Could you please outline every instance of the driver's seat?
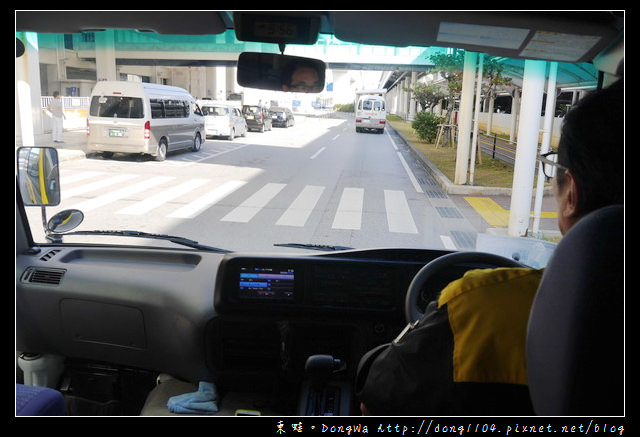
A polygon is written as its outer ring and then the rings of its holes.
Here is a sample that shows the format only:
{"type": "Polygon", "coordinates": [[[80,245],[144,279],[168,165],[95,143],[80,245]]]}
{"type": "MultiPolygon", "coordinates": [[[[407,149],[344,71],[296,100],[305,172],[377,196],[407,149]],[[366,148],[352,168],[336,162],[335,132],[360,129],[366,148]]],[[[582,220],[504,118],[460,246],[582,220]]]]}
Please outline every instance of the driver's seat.
{"type": "Polygon", "coordinates": [[[536,414],[556,416],[574,415],[589,416],[624,415],[624,340],[625,336],[624,289],[624,207],[620,205],[602,208],[584,217],[566,233],[544,273],[532,307],[527,334],[527,369],[530,394],[536,414]]]}

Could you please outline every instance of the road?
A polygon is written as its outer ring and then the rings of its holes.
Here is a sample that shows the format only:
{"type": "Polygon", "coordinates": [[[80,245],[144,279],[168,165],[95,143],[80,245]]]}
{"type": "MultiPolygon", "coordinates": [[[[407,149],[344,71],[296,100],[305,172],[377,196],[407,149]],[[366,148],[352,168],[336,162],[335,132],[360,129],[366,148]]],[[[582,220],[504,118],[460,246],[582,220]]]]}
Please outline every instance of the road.
{"type": "MultiPolygon", "coordinates": [[[[84,159],[61,162],[62,204],[47,210],[48,216],[66,208],[77,208],[86,215],[80,229],[126,229],[183,236],[210,245],[237,251],[291,251],[291,249],[274,247],[274,243],[304,243],[337,245],[356,248],[375,247],[413,247],[443,249],[474,249],[477,231],[450,197],[444,194],[430,175],[391,129],[382,134],[356,133],[353,117],[339,118],[299,117],[295,126],[287,129],[277,128],[265,133],[251,133],[234,141],[207,138],[200,152],[177,152],[162,163],[138,156],[117,155],[110,159],[90,156],[84,159]]],[[[42,229],[39,209],[29,208],[29,215],[34,231],[42,229]]],[[[109,236],[111,242],[131,242],[109,236]]],[[[149,244],[145,239],[135,244],[149,244]]]]}

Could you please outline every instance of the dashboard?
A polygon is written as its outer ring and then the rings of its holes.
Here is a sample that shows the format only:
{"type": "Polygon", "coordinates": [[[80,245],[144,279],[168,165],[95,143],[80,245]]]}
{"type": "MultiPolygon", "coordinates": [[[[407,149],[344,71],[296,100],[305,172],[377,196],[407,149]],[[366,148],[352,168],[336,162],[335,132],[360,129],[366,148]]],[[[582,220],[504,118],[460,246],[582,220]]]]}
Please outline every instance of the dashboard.
{"type": "Polygon", "coordinates": [[[393,314],[402,309],[407,275],[413,275],[422,264],[406,264],[398,261],[324,257],[276,257],[228,256],[221,263],[216,286],[216,310],[220,313],[247,313],[267,309],[271,312],[287,312],[293,309],[299,314],[323,313],[327,314],[347,312],[361,314],[393,314]]]}
{"type": "MultiPolygon", "coordinates": [[[[311,355],[326,354],[340,359],[346,365],[336,378],[353,382],[359,360],[369,349],[392,340],[405,325],[404,302],[406,291],[415,274],[428,262],[449,252],[417,249],[386,249],[354,250],[314,255],[286,255],[224,254],[171,249],[60,245],[47,247],[40,251],[16,256],[16,345],[18,351],[33,351],[166,373],[187,381],[214,380],[221,391],[256,391],[281,393],[285,399],[297,400],[300,385],[305,379],[305,362],[311,355]]],[[[456,269],[445,272],[422,291],[424,303],[435,298],[441,287],[462,274],[456,269]]]]}

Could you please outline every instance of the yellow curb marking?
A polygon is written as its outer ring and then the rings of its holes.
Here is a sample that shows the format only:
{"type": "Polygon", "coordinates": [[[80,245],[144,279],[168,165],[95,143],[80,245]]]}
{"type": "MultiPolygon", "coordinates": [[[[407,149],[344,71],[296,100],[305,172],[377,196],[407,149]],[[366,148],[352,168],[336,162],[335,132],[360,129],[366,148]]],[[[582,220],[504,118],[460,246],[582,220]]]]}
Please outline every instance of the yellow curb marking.
{"type": "MultiPolygon", "coordinates": [[[[490,226],[503,227],[508,226],[509,216],[509,211],[503,208],[492,199],[485,197],[463,197],[484,219],[490,226]]],[[[557,218],[557,212],[541,212],[540,214],[541,218],[557,218]]]]}

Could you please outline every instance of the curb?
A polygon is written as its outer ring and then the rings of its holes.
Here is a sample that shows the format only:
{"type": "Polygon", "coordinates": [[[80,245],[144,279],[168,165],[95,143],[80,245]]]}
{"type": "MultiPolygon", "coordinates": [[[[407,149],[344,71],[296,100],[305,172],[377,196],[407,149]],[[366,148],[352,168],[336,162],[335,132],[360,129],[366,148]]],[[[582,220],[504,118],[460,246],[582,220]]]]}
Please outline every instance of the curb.
{"type": "MultiPolygon", "coordinates": [[[[58,158],[60,162],[64,161],[73,160],[85,159],[86,155],[84,151],[84,147],[86,142],[85,130],[66,129],[62,132],[65,137],[65,142],[61,144],[52,142],[50,133],[38,134],[34,135],[34,147],[51,147],[56,149],[58,154],[58,158]]],[[[19,138],[16,141],[16,149],[23,146],[19,138]]]]}
{"type": "MultiPolygon", "coordinates": [[[[393,130],[403,141],[410,149],[416,158],[420,160],[437,182],[441,188],[446,194],[457,195],[497,196],[511,196],[512,192],[512,188],[500,187],[474,186],[470,185],[457,185],[452,183],[436,166],[431,163],[425,155],[416,148],[413,145],[401,132],[388,123],[387,126],[392,128],[393,130]]],[[[544,195],[552,195],[552,189],[547,187],[544,191],[544,195]]],[[[535,196],[535,189],[533,193],[535,196]]]]}

